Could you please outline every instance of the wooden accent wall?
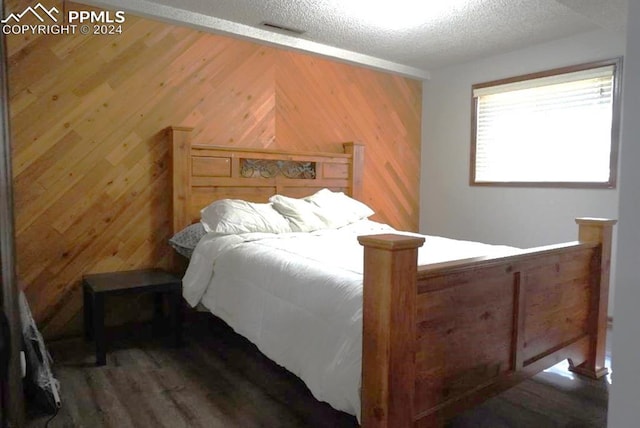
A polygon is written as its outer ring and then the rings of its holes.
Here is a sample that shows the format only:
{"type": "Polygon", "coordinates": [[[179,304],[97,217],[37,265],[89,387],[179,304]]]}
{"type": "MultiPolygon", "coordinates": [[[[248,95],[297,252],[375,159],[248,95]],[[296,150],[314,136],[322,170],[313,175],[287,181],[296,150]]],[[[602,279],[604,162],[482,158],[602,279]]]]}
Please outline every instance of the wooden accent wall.
{"type": "MultiPolygon", "coordinates": [[[[340,152],[342,142],[359,141],[366,145],[363,200],[377,211],[377,219],[404,229],[417,230],[418,222],[422,87],[419,81],[219,35],[205,33],[127,14],[121,36],[72,35],[8,36],[10,100],[15,191],[18,279],[28,298],[35,316],[48,338],[79,333],[81,315],[81,276],[85,273],[168,265],[171,251],[166,242],[170,234],[168,140],[165,130],[170,125],[195,126],[195,142],[242,147],[332,151],[340,152]]],[[[142,301],[125,300],[109,305],[111,323],[125,322],[140,316],[142,301]]],[[[42,1],[45,6],[69,10],[89,9],[82,5],[58,1],[42,1]]],[[[7,2],[6,12],[19,12],[33,2],[15,0],[7,2]]]]}

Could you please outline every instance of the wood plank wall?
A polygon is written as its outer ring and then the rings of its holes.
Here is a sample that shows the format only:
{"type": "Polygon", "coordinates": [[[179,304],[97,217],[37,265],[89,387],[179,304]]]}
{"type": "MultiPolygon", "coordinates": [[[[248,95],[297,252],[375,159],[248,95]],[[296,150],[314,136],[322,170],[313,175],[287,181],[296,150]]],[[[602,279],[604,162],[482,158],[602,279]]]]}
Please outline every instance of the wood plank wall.
{"type": "MultiPolygon", "coordinates": [[[[168,265],[170,250],[166,243],[170,232],[168,158],[168,141],[164,129],[171,125],[193,125],[199,142],[221,145],[339,151],[341,142],[358,140],[366,144],[365,201],[377,211],[377,219],[403,229],[417,230],[418,210],[422,88],[421,82],[351,65],[142,18],[127,13],[121,36],[71,35],[8,36],[10,98],[17,237],[18,279],[47,338],[79,333],[81,322],[81,276],[85,273],[168,265]]],[[[143,318],[148,302],[143,300],[122,300],[108,305],[110,324],[143,318]]],[[[43,1],[44,6],[68,10],[90,9],[80,4],[43,1]]],[[[6,12],[19,12],[34,2],[7,1],[6,12]]]]}

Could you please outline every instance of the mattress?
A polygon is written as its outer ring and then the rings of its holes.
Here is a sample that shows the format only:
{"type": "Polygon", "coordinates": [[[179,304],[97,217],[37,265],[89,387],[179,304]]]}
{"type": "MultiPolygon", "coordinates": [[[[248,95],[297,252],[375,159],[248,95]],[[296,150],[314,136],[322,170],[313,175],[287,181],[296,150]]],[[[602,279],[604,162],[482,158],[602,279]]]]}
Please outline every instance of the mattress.
{"type": "MultiPolygon", "coordinates": [[[[371,221],[364,220],[339,229],[307,233],[218,235],[208,234],[197,245],[183,280],[183,296],[192,307],[201,304],[257,346],[265,355],[303,380],[316,399],[329,403],[332,407],[359,417],[362,339],[362,312],[363,250],[356,237],[362,235],[396,232],[392,227],[371,221]]],[[[419,265],[487,255],[503,254],[513,248],[425,235],[425,244],[419,251],[419,265]]]]}

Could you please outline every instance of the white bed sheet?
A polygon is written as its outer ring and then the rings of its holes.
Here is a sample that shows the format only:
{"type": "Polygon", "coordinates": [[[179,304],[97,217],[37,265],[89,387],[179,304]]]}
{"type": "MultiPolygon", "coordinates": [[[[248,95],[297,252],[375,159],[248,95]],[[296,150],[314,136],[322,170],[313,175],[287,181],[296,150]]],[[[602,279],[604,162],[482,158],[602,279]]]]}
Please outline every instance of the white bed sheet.
{"type": "MultiPolygon", "coordinates": [[[[208,235],[200,241],[194,252],[183,281],[183,295],[190,305],[195,306],[200,303],[252,342],[268,357],[302,379],[316,398],[338,409],[360,417],[360,394],[362,327],[362,288],[363,250],[356,238],[360,235],[396,232],[390,226],[365,220],[339,229],[304,233],[271,234],[255,233],[222,236],[208,235]]],[[[419,252],[419,265],[486,255],[505,253],[513,248],[425,235],[425,243],[419,252]]]]}

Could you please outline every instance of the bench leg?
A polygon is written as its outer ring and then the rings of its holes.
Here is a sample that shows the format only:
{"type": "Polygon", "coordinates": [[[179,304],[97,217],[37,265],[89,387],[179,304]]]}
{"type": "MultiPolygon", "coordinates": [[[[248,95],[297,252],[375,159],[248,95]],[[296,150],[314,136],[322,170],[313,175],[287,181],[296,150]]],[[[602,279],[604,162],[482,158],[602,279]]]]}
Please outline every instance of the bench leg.
{"type": "Polygon", "coordinates": [[[83,288],[83,316],[84,332],[84,336],[85,340],[89,341],[93,339],[94,335],[93,328],[93,321],[92,298],[92,294],[85,285],[83,288]]]}
{"type": "Polygon", "coordinates": [[[104,296],[100,293],[93,293],[92,305],[93,317],[93,332],[95,337],[96,355],[96,366],[101,366],[106,364],[106,342],[105,331],[104,296]]]}
{"type": "Polygon", "coordinates": [[[175,348],[181,346],[182,342],[182,294],[180,290],[176,291],[169,292],[170,308],[170,317],[172,340],[172,344],[175,348]]]}

